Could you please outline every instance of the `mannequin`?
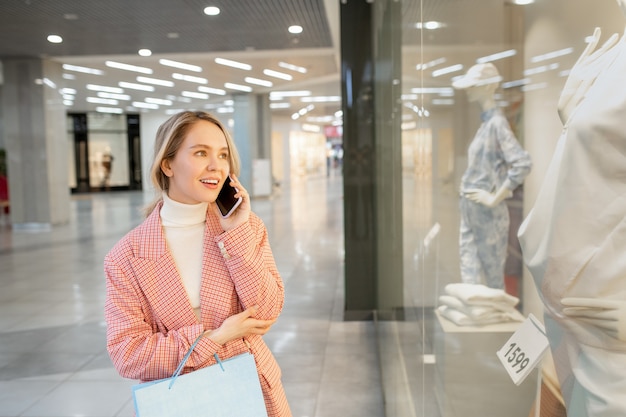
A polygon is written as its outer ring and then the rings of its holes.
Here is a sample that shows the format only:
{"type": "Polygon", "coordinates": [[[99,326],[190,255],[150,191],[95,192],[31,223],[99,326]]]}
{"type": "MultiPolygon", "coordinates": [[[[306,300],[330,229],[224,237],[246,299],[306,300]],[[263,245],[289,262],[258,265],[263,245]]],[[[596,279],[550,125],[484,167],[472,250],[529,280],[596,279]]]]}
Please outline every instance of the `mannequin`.
{"type": "MultiPolygon", "coordinates": [[[[545,323],[558,377],[569,417],[616,417],[626,415],[626,255],[626,133],[623,122],[626,111],[626,94],[615,87],[623,85],[626,75],[626,41],[614,34],[596,51],[601,31],[597,28],[590,43],[572,69],[559,100],[558,111],[564,127],[535,204],[520,228],[519,235],[524,260],[534,279],[545,307],[545,323]]],[[[617,1],[626,17],[626,0],[617,1]]]]}
{"type": "Polygon", "coordinates": [[[454,88],[466,90],[469,101],[478,103],[482,110],[481,117],[483,121],[468,149],[468,166],[462,178],[460,206],[461,218],[459,242],[460,252],[461,279],[463,283],[484,284],[492,288],[504,289],[504,267],[507,253],[509,224],[509,215],[507,206],[503,202],[506,198],[510,198],[514,189],[521,184],[530,171],[532,163],[528,154],[519,144],[502,112],[497,108],[494,94],[501,79],[496,67],[490,63],[473,65],[465,75],[453,83],[454,88]]]}

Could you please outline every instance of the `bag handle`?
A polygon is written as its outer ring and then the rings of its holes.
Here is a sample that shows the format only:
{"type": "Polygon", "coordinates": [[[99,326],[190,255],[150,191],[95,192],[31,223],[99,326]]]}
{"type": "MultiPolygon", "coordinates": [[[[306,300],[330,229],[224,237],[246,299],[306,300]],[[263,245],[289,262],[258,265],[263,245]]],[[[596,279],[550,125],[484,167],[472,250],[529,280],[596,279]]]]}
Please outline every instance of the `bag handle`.
{"type": "MultiPolygon", "coordinates": [[[[188,350],[176,369],[173,375],[170,377],[171,379],[169,386],[169,389],[171,389],[175,381],[181,373],[183,368],[199,341],[204,336],[204,332],[198,336],[188,350]]],[[[219,364],[221,369],[225,372],[223,364],[217,353],[213,355],[218,365],[219,364]]],[[[251,348],[249,342],[244,338],[242,339],[251,352],[251,348]]]]}

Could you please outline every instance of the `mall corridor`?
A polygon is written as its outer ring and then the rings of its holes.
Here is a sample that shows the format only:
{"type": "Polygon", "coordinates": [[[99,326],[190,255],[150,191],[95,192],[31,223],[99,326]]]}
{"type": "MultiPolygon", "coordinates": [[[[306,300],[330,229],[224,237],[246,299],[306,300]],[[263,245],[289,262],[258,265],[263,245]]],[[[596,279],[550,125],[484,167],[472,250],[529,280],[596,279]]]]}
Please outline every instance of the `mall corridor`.
{"type": "MultiPolygon", "coordinates": [[[[37,417],[133,417],[131,387],[135,381],[122,379],[113,368],[105,348],[103,257],[116,241],[142,220],[139,210],[146,201],[142,192],[114,192],[72,196],[70,222],[47,231],[13,231],[7,226],[0,226],[0,417],[26,416],[37,417]]],[[[252,200],[253,209],[266,223],[275,258],[286,287],[286,302],[281,318],[265,338],[283,370],[283,380],[294,417],[383,417],[384,410],[374,322],[343,322],[343,229],[342,184],[340,177],[309,180],[278,191],[273,198],[252,200]]]]}

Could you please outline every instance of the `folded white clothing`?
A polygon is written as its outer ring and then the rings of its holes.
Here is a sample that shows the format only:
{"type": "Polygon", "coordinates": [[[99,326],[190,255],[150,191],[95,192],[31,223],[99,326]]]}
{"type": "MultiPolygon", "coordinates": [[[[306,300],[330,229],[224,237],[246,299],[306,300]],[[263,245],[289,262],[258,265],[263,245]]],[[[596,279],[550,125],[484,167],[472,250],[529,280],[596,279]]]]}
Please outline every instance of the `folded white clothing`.
{"type": "Polygon", "coordinates": [[[502,306],[514,306],[519,303],[519,299],[507,293],[502,289],[491,288],[481,284],[455,283],[445,285],[445,294],[456,297],[468,305],[486,305],[501,309],[502,306]]]}
{"type": "Polygon", "coordinates": [[[490,324],[503,323],[515,321],[519,321],[516,315],[503,312],[494,312],[493,314],[477,319],[472,318],[460,311],[444,305],[440,305],[437,309],[442,316],[459,326],[481,326],[490,324]]]}
{"type": "Polygon", "coordinates": [[[516,311],[514,306],[503,304],[498,304],[497,308],[492,305],[470,305],[466,304],[461,300],[455,297],[448,295],[441,295],[439,298],[439,304],[447,306],[456,310],[460,311],[473,319],[479,320],[500,312],[511,313],[516,311]]]}

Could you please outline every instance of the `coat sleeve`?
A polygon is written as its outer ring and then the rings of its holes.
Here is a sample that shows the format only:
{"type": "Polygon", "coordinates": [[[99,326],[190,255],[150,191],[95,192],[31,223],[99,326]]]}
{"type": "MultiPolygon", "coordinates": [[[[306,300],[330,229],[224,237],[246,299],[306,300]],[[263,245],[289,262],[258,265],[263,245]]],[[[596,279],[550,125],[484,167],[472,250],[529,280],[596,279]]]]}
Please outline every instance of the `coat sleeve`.
{"type": "Polygon", "coordinates": [[[249,222],[214,238],[221,252],[234,284],[238,296],[244,308],[259,305],[259,310],[256,317],[265,320],[278,318],[284,303],[284,287],[271,250],[265,225],[259,217],[251,213],[249,222]]]}
{"type": "MultiPolygon", "coordinates": [[[[204,330],[202,324],[187,325],[174,330],[163,329],[157,322],[128,262],[128,252],[121,243],[105,257],[104,266],[106,281],[105,319],[107,324],[107,349],[114,365],[122,377],[146,381],[170,377],[193,342],[204,330]]],[[[202,367],[204,362],[211,361],[212,354],[221,346],[204,337],[198,345],[187,363],[188,368],[202,367]]]]}

